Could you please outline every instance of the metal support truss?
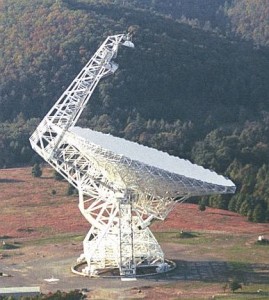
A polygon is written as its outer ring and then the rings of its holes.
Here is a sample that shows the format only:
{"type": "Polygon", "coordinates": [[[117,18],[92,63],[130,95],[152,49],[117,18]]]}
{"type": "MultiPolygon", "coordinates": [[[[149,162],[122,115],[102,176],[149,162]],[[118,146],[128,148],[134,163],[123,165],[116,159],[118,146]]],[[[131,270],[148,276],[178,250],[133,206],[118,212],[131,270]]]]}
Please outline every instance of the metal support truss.
{"type": "Polygon", "coordinates": [[[95,198],[89,198],[85,197],[79,188],[79,208],[84,217],[91,223],[91,227],[83,242],[84,253],[78,258],[78,262],[87,261],[87,266],[82,270],[85,275],[95,276],[101,273],[107,269],[115,268],[119,268],[119,275],[126,277],[135,277],[137,266],[151,267],[153,266],[157,267],[164,262],[164,255],[158,243],[149,229],[148,226],[150,222],[143,220],[141,215],[132,209],[132,198],[128,191],[123,193],[119,192],[114,193],[100,185],[100,188],[94,187],[92,193],[95,194],[95,198]]]}
{"type": "Polygon", "coordinates": [[[121,195],[117,197],[119,208],[119,246],[120,262],[119,266],[120,270],[120,275],[127,276],[134,276],[136,272],[136,269],[134,260],[133,229],[132,206],[132,201],[127,193],[126,195],[121,195]]]}

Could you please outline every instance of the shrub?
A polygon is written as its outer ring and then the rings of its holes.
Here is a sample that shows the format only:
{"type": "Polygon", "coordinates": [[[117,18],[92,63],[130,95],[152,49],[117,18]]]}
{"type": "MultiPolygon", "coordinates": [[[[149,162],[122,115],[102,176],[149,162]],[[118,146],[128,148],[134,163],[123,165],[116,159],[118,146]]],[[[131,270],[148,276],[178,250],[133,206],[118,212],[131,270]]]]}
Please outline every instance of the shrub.
{"type": "Polygon", "coordinates": [[[231,291],[234,292],[239,289],[242,289],[242,285],[236,280],[234,280],[230,282],[229,286],[231,291]]]}
{"type": "Polygon", "coordinates": [[[54,171],[54,178],[55,180],[60,181],[64,179],[64,177],[59,173],[55,170],[54,171]]]}
{"type": "Polygon", "coordinates": [[[198,236],[194,233],[190,232],[186,232],[182,230],[179,234],[179,238],[191,238],[196,237],[198,236]]]}
{"type": "Polygon", "coordinates": [[[204,203],[200,202],[198,208],[200,211],[205,211],[206,209],[206,205],[204,203]]]}
{"type": "Polygon", "coordinates": [[[32,169],[32,176],[35,177],[41,177],[42,175],[42,168],[41,170],[40,164],[36,163],[36,165],[35,163],[32,169]]]}

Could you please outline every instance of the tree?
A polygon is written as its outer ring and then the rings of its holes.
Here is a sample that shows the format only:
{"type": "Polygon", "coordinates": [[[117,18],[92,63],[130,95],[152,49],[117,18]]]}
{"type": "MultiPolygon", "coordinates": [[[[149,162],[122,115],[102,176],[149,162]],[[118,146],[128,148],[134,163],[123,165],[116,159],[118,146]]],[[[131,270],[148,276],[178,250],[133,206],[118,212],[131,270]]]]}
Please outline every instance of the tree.
{"type": "Polygon", "coordinates": [[[59,173],[55,170],[54,171],[54,179],[59,181],[64,179],[64,177],[59,173]]]}
{"type": "Polygon", "coordinates": [[[76,188],[75,190],[74,186],[69,183],[68,186],[67,190],[67,194],[68,196],[72,195],[76,193],[76,188]]]}
{"type": "Polygon", "coordinates": [[[234,197],[236,198],[235,209],[236,212],[239,212],[241,206],[244,201],[245,195],[241,193],[239,193],[234,197]]]}
{"type": "Polygon", "coordinates": [[[265,220],[265,216],[266,218],[265,212],[261,205],[262,204],[257,204],[254,209],[253,213],[252,218],[254,222],[264,222],[265,220]]]}
{"type": "Polygon", "coordinates": [[[247,199],[243,201],[240,207],[239,213],[245,216],[247,216],[248,213],[250,209],[250,204],[248,200],[247,199]]]}
{"type": "Polygon", "coordinates": [[[253,216],[252,218],[253,213],[254,212],[250,209],[247,214],[248,221],[253,221],[253,216]]]}
{"type": "Polygon", "coordinates": [[[233,196],[230,200],[228,206],[228,210],[235,212],[236,212],[236,200],[237,200],[235,196],[233,196]]]}
{"type": "Polygon", "coordinates": [[[42,175],[42,170],[40,166],[40,164],[36,163],[32,168],[32,176],[35,177],[41,177],[42,175]]]}
{"type": "Polygon", "coordinates": [[[239,289],[242,289],[242,285],[236,280],[234,280],[230,282],[229,286],[231,291],[234,292],[239,289]]]}
{"type": "Polygon", "coordinates": [[[199,206],[198,207],[200,211],[205,211],[206,210],[206,206],[204,202],[205,201],[200,200],[202,201],[199,201],[199,206]]]}

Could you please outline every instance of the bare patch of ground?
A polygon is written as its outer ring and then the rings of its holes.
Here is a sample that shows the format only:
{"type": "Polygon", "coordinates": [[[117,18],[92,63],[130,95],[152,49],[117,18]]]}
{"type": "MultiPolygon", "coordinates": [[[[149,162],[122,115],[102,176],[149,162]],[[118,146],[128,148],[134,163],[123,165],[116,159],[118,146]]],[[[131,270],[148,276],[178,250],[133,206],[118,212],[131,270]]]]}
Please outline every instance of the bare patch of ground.
{"type": "Polygon", "coordinates": [[[200,211],[197,205],[188,203],[184,203],[182,204],[177,204],[174,210],[168,215],[167,219],[161,222],[155,222],[151,228],[156,231],[163,231],[176,229],[190,231],[201,231],[222,232],[226,233],[249,234],[253,233],[258,234],[269,234],[269,223],[260,224],[262,223],[252,223],[246,220],[247,218],[236,213],[229,211],[213,208],[207,207],[205,211],[200,211]]]}
{"type": "Polygon", "coordinates": [[[31,239],[50,236],[61,233],[69,232],[76,233],[86,232],[89,226],[87,222],[80,213],[78,206],[77,197],[73,196],[67,196],[67,183],[63,181],[56,181],[53,177],[53,170],[50,168],[44,168],[42,178],[34,178],[31,174],[31,168],[17,168],[15,169],[0,169],[0,184],[1,194],[0,209],[1,213],[0,228],[0,238],[5,235],[17,238],[23,238],[31,239]],[[53,196],[53,190],[57,193],[53,196]]]}

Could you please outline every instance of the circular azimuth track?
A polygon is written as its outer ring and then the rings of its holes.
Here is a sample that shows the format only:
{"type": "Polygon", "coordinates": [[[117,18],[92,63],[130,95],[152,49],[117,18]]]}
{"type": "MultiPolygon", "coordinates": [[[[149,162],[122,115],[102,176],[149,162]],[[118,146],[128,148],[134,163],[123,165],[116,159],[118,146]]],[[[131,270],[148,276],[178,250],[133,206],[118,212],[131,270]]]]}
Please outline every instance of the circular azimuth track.
{"type": "Polygon", "coordinates": [[[77,264],[73,269],[75,273],[87,276],[110,276],[132,277],[157,274],[171,270],[175,267],[174,263],[164,259],[164,253],[149,228],[153,219],[164,220],[176,203],[181,202],[192,196],[231,193],[235,192],[235,186],[231,181],[208,170],[184,160],[170,156],[166,153],[134,143],[87,129],[78,128],[74,126],[100,80],[114,73],[118,67],[114,60],[121,45],[134,48],[130,34],[118,34],[107,38],[51,109],[38,126],[30,138],[31,147],[52,166],[78,190],[79,196],[79,208],[82,214],[90,224],[90,229],[83,242],[83,252],[79,258],[77,264]]]}
{"type": "MultiPolygon", "coordinates": [[[[164,263],[158,266],[159,267],[154,266],[142,265],[137,266],[136,271],[136,277],[148,277],[155,276],[172,271],[177,267],[175,262],[167,259],[165,259],[164,263]]],[[[77,263],[73,266],[71,267],[71,271],[75,274],[85,277],[86,276],[92,277],[107,278],[120,278],[124,277],[120,275],[119,268],[114,268],[110,267],[102,269],[99,269],[95,274],[87,275],[85,274],[84,270],[87,264],[86,260],[83,262],[77,263]]]]}

